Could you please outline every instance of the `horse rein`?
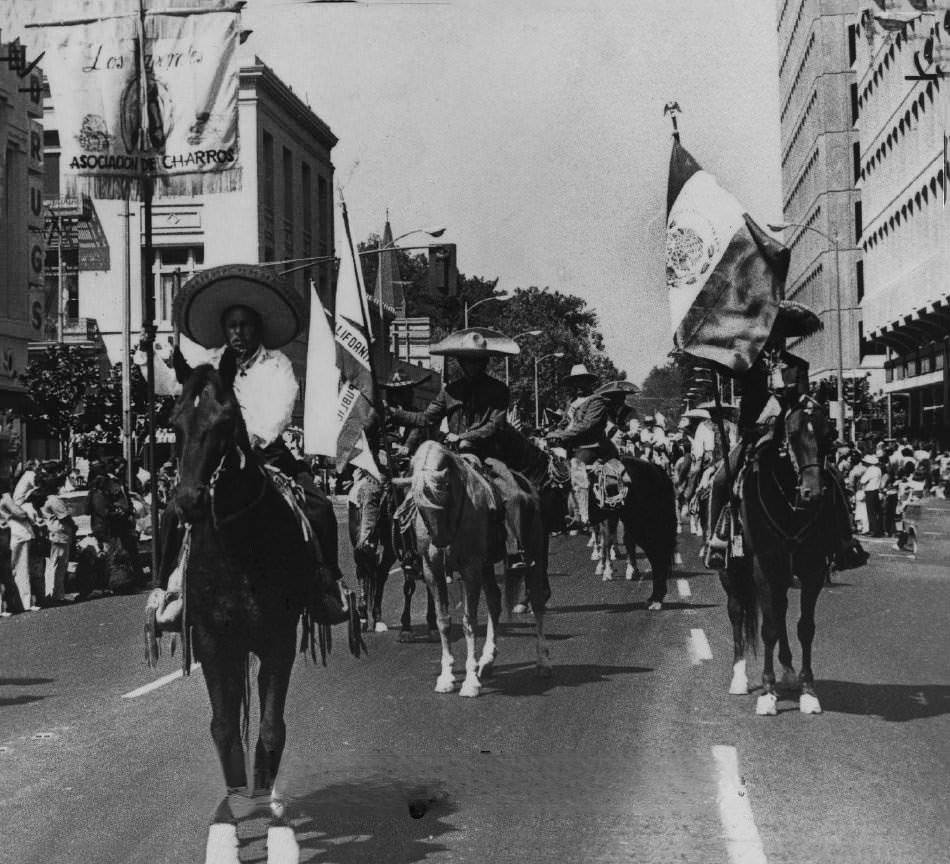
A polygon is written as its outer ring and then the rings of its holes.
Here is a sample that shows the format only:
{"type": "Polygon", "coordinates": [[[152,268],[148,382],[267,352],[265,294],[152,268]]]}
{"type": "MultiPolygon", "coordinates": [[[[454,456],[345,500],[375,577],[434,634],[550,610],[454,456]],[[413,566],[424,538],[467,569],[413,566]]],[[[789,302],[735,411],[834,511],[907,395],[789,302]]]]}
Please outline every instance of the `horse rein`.
{"type": "MultiPolygon", "coordinates": [[[[216,529],[233,521],[244,513],[257,507],[266,495],[267,489],[267,477],[262,468],[258,465],[258,471],[261,477],[261,483],[260,492],[250,504],[232,514],[224,516],[217,516],[215,508],[215,497],[217,483],[222,473],[226,470],[225,463],[232,451],[229,447],[225,451],[211,476],[207,485],[210,501],[209,507],[213,525],[216,529]]],[[[247,456],[241,446],[235,442],[233,447],[237,452],[239,459],[238,470],[244,470],[247,460],[247,456]]]]}

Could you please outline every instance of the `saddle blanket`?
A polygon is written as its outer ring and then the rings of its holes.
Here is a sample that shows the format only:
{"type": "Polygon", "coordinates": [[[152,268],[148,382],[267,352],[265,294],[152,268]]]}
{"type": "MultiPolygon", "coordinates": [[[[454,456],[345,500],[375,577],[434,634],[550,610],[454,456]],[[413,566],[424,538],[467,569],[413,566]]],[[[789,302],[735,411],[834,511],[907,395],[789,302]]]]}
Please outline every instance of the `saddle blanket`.
{"type": "Polygon", "coordinates": [[[274,486],[296,517],[300,525],[303,537],[307,542],[311,542],[313,538],[312,527],[302,508],[302,503],[304,499],[304,491],[297,483],[274,466],[266,464],[264,467],[274,486]]]}

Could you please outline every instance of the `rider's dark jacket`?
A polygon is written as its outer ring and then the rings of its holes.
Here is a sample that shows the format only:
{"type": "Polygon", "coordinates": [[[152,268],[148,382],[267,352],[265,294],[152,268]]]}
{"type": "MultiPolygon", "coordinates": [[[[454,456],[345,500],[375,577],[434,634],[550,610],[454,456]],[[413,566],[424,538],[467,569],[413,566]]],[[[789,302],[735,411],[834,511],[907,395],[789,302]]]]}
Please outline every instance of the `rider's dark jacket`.
{"type": "Polygon", "coordinates": [[[409,426],[438,428],[444,418],[447,422],[448,432],[458,435],[461,442],[467,442],[475,453],[483,458],[490,457],[505,458],[499,440],[499,433],[507,424],[507,411],[509,403],[509,393],[505,383],[483,373],[473,378],[461,378],[446,385],[424,411],[416,412],[395,408],[389,412],[395,422],[409,426]]]}
{"type": "Polygon", "coordinates": [[[551,442],[569,448],[601,444],[606,438],[606,427],[611,418],[611,401],[609,397],[601,394],[593,394],[577,407],[570,423],[566,428],[552,432],[548,437],[551,442]]]}

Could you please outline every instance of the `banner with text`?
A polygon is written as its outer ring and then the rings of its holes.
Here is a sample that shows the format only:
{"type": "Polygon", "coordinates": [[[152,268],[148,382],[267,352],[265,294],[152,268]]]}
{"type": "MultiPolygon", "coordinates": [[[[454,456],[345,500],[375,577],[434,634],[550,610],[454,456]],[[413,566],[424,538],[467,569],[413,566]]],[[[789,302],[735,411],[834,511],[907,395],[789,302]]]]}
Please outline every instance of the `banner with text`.
{"type": "Polygon", "coordinates": [[[139,195],[139,179],[144,172],[154,177],[156,197],[239,190],[241,182],[238,143],[238,70],[239,16],[234,11],[169,14],[154,11],[146,13],[143,26],[138,14],[48,27],[47,53],[43,61],[57,113],[62,151],[61,166],[66,195],[84,192],[95,198],[122,198],[139,195]]]}

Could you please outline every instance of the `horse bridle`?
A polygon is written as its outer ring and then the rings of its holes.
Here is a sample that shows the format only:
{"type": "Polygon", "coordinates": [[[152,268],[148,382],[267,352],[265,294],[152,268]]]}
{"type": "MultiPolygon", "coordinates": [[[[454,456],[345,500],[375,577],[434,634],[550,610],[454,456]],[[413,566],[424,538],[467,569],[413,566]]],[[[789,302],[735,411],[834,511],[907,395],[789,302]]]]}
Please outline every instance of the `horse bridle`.
{"type": "Polygon", "coordinates": [[[262,467],[258,466],[258,471],[261,478],[261,484],[259,493],[250,504],[234,513],[224,516],[217,516],[215,508],[215,497],[217,483],[222,473],[226,470],[225,465],[227,458],[231,453],[236,451],[239,461],[238,470],[242,470],[246,467],[247,455],[242,447],[236,442],[232,442],[233,447],[226,448],[217,466],[213,471],[206,487],[209,495],[209,508],[213,525],[216,529],[233,521],[244,513],[257,507],[263,499],[267,491],[267,477],[262,467]]]}

